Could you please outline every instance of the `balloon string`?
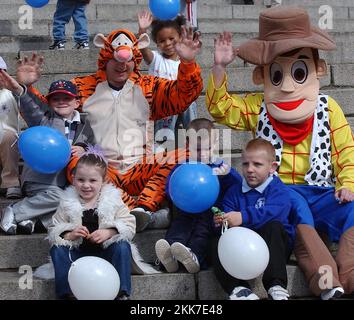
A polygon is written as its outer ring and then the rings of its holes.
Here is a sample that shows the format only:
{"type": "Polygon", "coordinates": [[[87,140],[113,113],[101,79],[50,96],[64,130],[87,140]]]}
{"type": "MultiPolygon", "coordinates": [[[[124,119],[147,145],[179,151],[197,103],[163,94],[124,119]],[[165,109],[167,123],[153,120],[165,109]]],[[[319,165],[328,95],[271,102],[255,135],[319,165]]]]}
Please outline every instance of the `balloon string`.
{"type": "Polygon", "coordinates": [[[228,227],[228,223],[227,220],[223,220],[222,229],[221,230],[221,234],[222,234],[227,231],[228,227]]]}
{"type": "Polygon", "coordinates": [[[74,260],[73,262],[71,255],[71,251],[69,248],[69,259],[73,264],[74,260]]]}

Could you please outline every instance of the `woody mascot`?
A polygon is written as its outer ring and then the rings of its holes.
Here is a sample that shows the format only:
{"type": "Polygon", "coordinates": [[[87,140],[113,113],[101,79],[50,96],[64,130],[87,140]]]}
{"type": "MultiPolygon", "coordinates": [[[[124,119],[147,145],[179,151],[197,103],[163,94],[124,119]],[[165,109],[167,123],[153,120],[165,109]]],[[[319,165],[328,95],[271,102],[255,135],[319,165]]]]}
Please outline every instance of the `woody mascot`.
{"type": "Polygon", "coordinates": [[[215,59],[207,90],[206,106],[215,120],[236,130],[252,131],[253,135],[267,139],[275,146],[278,165],[278,176],[290,187],[294,206],[297,211],[297,237],[295,245],[295,252],[299,266],[303,270],[312,292],[325,300],[340,297],[344,293],[354,293],[354,201],[354,143],[351,129],[340,107],[331,97],[319,93],[319,79],[327,74],[327,67],[325,61],[319,58],[318,50],[335,50],[335,44],[328,34],[310,25],[310,20],[306,11],[296,7],[280,6],[264,10],[259,17],[259,36],[244,43],[237,48],[232,48],[232,38],[230,33],[224,32],[215,41],[215,59]],[[264,93],[256,93],[248,94],[243,97],[227,92],[226,66],[232,62],[237,56],[256,66],[253,72],[253,80],[255,84],[264,86],[264,93]],[[339,241],[339,248],[335,261],[314,228],[327,234],[332,241],[339,241]],[[333,277],[333,283],[328,282],[326,286],[321,278],[325,266],[330,266],[333,277]]]}

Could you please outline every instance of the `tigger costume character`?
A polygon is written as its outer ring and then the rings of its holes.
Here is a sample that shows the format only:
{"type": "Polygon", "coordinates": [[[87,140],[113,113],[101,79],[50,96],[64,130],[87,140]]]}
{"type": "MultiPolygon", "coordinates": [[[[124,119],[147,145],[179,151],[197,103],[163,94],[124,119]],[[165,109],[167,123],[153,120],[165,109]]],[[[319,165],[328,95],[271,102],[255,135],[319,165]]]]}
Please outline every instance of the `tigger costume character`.
{"type": "Polygon", "coordinates": [[[259,16],[259,37],[245,42],[237,49],[232,48],[231,34],[221,34],[216,43],[214,68],[208,83],[206,105],[210,113],[216,121],[237,130],[246,130],[271,142],[276,150],[279,178],[293,190],[296,198],[306,205],[298,220],[295,252],[299,265],[304,272],[313,293],[325,300],[343,295],[343,287],[346,293],[354,293],[354,201],[354,143],[351,129],[339,105],[330,97],[319,93],[319,78],[326,75],[326,62],[318,57],[318,49],[331,50],[335,48],[333,40],[323,31],[311,26],[307,12],[301,8],[282,6],[264,10],[259,16]],[[264,84],[264,93],[249,94],[244,97],[228,94],[225,73],[225,68],[237,54],[246,61],[256,65],[253,74],[255,84],[264,84]],[[313,227],[314,226],[328,235],[332,241],[339,241],[339,249],[335,261],[313,227]],[[321,276],[326,265],[332,267],[333,285],[324,285],[321,276]]]}
{"type": "MultiPolygon", "coordinates": [[[[102,147],[109,162],[109,177],[116,186],[124,190],[123,200],[131,209],[138,206],[143,206],[154,212],[159,207],[165,196],[165,180],[176,162],[174,151],[162,157],[161,155],[151,156],[146,151],[146,131],[150,132],[148,125],[149,120],[156,120],[185,111],[192,102],[197,99],[202,90],[203,84],[199,67],[194,61],[190,62],[181,61],[177,80],[173,81],[147,75],[142,75],[139,71],[139,66],[142,60],[142,56],[139,49],[149,45],[149,38],[147,34],[143,34],[137,39],[133,33],[124,29],[119,29],[111,32],[106,38],[101,34],[96,35],[94,45],[101,47],[98,60],[98,69],[96,73],[88,76],[76,77],[72,81],[76,84],[83,111],[88,113],[88,118],[93,129],[97,143],[102,147]],[[112,89],[106,79],[106,64],[112,59],[119,61],[134,61],[134,69],[122,88],[114,94],[112,89]],[[155,161],[157,156],[160,161],[155,161]]],[[[77,159],[72,159],[68,167],[67,177],[71,182],[71,171],[75,166],[77,159]]]]}

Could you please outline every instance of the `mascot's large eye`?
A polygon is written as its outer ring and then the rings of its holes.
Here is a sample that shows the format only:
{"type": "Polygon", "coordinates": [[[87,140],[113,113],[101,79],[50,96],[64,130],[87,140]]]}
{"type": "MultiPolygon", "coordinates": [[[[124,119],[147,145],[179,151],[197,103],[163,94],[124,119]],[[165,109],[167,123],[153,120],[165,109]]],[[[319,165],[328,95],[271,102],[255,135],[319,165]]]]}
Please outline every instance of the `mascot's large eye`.
{"type": "Polygon", "coordinates": [[[291,71],[293,79],[298,83],[302,84],[303,83],[306,81],[308,74],[308,70],[306,65],[304,61],[298,60],[300,61],[296,61],[292,66],[291,71]]]}
{"type": "Polygon", "coordinates": [[[283,72],[281,66],[277,63],[272,63],[270,67],[270,79],[272,83],[274,86],[278,86],[282,81],[283,77],[283,72]]]}

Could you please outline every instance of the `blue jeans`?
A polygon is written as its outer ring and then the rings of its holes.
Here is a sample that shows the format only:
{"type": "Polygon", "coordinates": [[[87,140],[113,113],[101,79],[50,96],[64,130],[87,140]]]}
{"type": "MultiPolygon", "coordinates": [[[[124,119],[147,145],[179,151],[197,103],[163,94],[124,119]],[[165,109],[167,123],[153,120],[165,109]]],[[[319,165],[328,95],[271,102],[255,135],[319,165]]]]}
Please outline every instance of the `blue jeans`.
{"type": "Polygon", "coordinates": [[[82,257],[91,255],[100,257],[110,262],[114,266],[118,273],[120,278],[120,293],[125,293],[130,296],[131,292],[131,251],[130,244],[126,241],[119,241],[121,242],[114,243],[105,249],[96,250],[95,252],[81,250],[75,248],[70,250],[67,246],[53,246],[50,251],[50,254],[54,265],[55,273],[55,282],[56,294],[58,298],[62,298],[71,293],[71,290],[68,281],[68,273],[72,262],[82,257]],[[69,251],[72,260],[70,260],[69,251]]]}
{"type": "Polygon", "coordinates": [[[75,42],[81,42],[89,40],[87,25],[87,19],[85,15],[86,4],[85,3],[69,0],[58,0],[56,9],[53,20],[53,37],[55,41],[60,40],[65,40],[65,25],[69,22],[72,16],[75,27],[74,38],[75,42]]]}

